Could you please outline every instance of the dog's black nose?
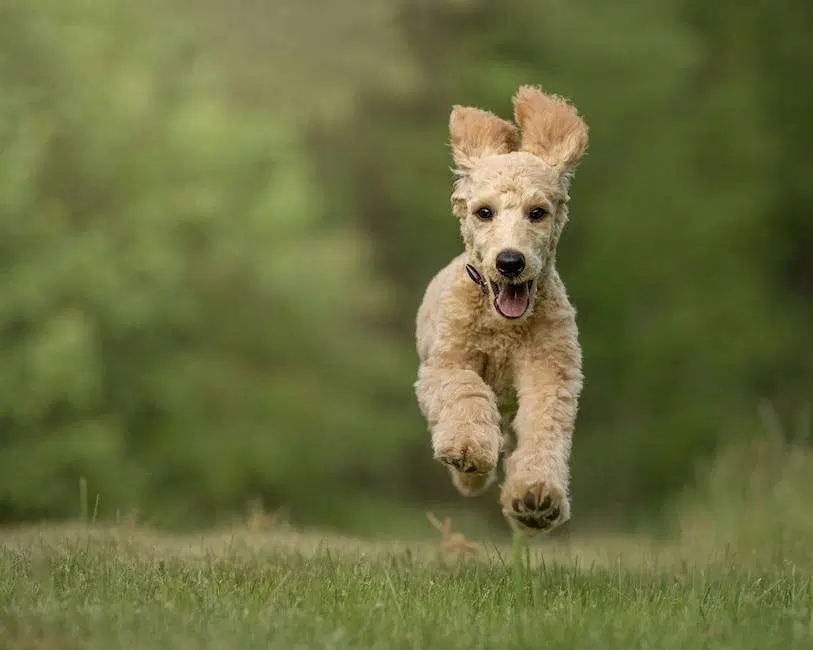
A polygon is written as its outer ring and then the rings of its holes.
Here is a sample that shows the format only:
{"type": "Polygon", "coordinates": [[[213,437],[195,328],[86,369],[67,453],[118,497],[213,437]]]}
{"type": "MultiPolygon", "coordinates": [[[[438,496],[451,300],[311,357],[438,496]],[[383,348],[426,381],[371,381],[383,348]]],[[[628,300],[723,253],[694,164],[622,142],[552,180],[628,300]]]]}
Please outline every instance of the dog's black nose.
{"type": "Polygon", "coordinates": [[[500,252],[496,258],[496,266],[501,275],[510,278],[516,277],[521,274],[525,267],[525,256],[517,250],[507,249],[500,252]]]}

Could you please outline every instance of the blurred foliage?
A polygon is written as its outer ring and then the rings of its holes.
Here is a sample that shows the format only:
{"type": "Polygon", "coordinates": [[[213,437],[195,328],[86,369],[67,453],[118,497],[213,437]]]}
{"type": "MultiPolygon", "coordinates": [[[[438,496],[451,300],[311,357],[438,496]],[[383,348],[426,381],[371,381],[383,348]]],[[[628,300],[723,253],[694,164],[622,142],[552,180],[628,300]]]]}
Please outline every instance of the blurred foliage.
{"type": "Polygon", "coordinates": [[[774,560],[765,553],[771,548],[787,562],[800,566],[807,566],[813,558],[809,542],[813,531],[813,519],[810,515],[810,503],[813,496],[813,483],[810,479],[813,463],[810,412],[805,413],[791,429],[779,426],[771,409],[765,408],[766,420],[765,433],[745,444],[739,442],[728,445],[698,473],[697,480],[675,501],[675,519],[680,529],[680,536],[696,552],[711,554],[721,549],[738,554],[740,560],[749,560],[764,564],[774,560]]]}
{"type": "Polygon", "coordinates": [[[360,507],[367,496],[351,484],[385,478],[408,432],[388,403],[395,399],[392,377],[409,372],[398,351],[373,324],[387,297],[369,266],[370,238],[337,220],[314,182],[295,124],[272,120],[262,111],[233,105],[218,89],[216,71],[190,66],[188,50],[179,52],[163,39],[143,42],[140,35],[161,29],[157,17],[126,3],[110,4],[111,14],[85,13],[80,5],[51,5],[47,11],[20,3],[5,8],[2,23],[2,143],[0,173],[4,291],[0,295],[3,361],[0,371],[1,507],[6,518],[75,513],[78,476],[112,508],[138,508],[167,522],[211,518],[260,494],[273,504],[294,504],[304,518],[330,518],[339,506],[360,507]],[[351,483],[343,496],[334,486],[351,483]]]}
{"type": "Polygon", "coordinates": [[[168,525],[206,524],[239,513],[253,498],[301,523],[368,531],[406,531],[417,509],[441,500],[501,523],[492,498],[462,502],[428,454],[428,436],[412,395],[414,313],[430,276],[461,248],[449,205],[447,115],[452,103],[477,104],[507,115],[515,86],[535,82],[574,99],[591,127],[591,150],[574,182],[572,218],[560,248],[560,268],[579,312],[588,375],[574,451],[575,525],[639,520],[679,492],[699,459],[757,429],[756,404],[767,399],[788,419],[812,399],[813,194],[811,160],[813,88],[804,77],[813,58],[812,9],[802,0],[705,3],[687,0],[537,2],[472,0],[300,3],[223,2],[127,3],[122,0],[9,0],[0,5],[0,259],[0,520],[76,515],[79,477],[102,498],[102,514],[137,509],[145,518],[168,525]]]}

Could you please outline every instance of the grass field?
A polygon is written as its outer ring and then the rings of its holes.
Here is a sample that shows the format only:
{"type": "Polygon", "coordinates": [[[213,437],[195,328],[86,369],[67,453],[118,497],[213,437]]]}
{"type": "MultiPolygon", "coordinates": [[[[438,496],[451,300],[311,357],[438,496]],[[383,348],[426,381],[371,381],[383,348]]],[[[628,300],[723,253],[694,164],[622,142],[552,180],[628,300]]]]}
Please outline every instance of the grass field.
{"type": "Polygon", "coordinates": [[[237,649],[405,648],[426,649],[527,648],[619,650],[650,649],[813,649],[813,451],[808,447],[760,443],[720,457],[701,486],[675,507],[675,532],[669,540],[611,536],[545,539],[528,546],[473,545],[448,529],[442,537],[424,521],[431,540],[424,542],[375,542],[302,532],[261,518],[238,527],[199,536],[168,535],[130,524],[111,527],[84,524],[0,529],[0,650],[237,649]]]}
{"type": "Polygon", "coordinates": [[[593,648],[602,650],[644,648],[770,649],[813,648],[813,589],[809,573],[775,555],[762,566],[740,560],[733,551],[699,560],[694,549],[625,540],[593,540],[537,546],[532,549],[485,547],[476,556],[443,549],[433,544],[404,546],[280,532],[235,531],[193,538],[163,536],[136,529],[73,527],[5,531],[0,559],[0,647],[5,649],[114,648],[310,649],[317,648],[593,648]]]}

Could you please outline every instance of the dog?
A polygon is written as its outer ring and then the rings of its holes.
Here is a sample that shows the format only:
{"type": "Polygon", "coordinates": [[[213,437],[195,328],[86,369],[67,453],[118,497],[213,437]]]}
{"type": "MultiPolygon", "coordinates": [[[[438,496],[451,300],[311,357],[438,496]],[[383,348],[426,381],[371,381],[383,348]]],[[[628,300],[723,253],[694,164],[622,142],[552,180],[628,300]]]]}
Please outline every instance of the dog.
{"type": "Polygon", "coordinates": [[[582,358],[575,312],[555,265],[558,240],[568,219],[569,190],[574,173],[588,146],[588,127],[570,101],[529,85],[519,87],[513,98],[514,123],[479,108],[454,105],[448,122],[455,179],[451,199],[451,211],[458,219],[464,250],[430,280],[417,313],[415,334],[419,366],[414,388],[419,407],[428,424],[435,459],[448,466],[454,486],[466,497],[481,494],[494,482],[501,453],[504,457],[504,477],[500,498],[503,513],[513,530],[529,536],[555,528],[570,519],[570,456],[574,426],[583,383],[582,358]]]}

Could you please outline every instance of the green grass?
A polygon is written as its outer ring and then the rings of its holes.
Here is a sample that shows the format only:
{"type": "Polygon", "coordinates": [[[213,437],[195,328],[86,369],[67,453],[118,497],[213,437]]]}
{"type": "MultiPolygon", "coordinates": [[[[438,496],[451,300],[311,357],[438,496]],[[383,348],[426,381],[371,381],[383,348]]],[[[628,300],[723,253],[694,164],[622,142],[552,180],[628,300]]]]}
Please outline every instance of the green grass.
{"type": "Polygon", "coordinates": [[[286,531],[213,533],[203,537],[170,537],[133,529],[103,529],[77,526],[0,532],[0,647],[10,649],[115,648],[219,649],[414,648],[467,649],[485,648],[708,649],[813,648],[813,589],[810,574],[782,557],[780,550],[744,556],[733,550],[703,557],[696,547],[610,538],[537,544],[527,552],[489,546],[478,558],[442,557],[434,544],[398,545],[304,535],[286,531]]]}
{"type": "MultiPolygon", "coordinates": [[[[297,531],[255,512],[244,526],[198,536],[160,534],[128,523],[112,527],[81,524],[0,530],[0,650],[242,649],[400,648],[433,649],[521,648],[621,650],[650,649],[763,650],[813,649],[813,447],[786,443],[776,436],[721,453],[695,487],[687,491],[668,515],[674,526],[670,541],[608,535],[544,538],[529,547],[484,545],[476,556],[450,552],[462,539],[441,522],[422,522],[435,539],[424,543],[374,542],[297,531]]],[[[86,522],[97,517],[98,502],[91,508],[83,489],[81,515],[86,522]]]]}

